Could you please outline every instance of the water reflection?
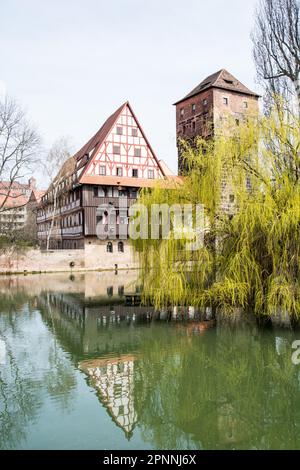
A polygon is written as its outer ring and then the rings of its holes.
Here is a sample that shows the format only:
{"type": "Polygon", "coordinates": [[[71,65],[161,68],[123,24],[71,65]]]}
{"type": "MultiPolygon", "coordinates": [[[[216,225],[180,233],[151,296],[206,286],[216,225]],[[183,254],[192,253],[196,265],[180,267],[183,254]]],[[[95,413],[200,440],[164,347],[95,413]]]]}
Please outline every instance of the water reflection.
{"type": "Polygon", "coordinates": [[[105,407],[115,423],[118,426],[123,430],[127,439],[132,437],[134,428],[137,422],[137,417],[134,405],[134,368],[135,356],[131,355],[121,355],[123,356],[106,359],[98,359],[79,362],[79,368],[85,372],[89,378],[89,382],[96,390],[100,401],[105,407]]]}
{"type": "Polygon", "coordinates": [[[134,292],[138,283],[131,271],[119,276],[100,273],[76,276],[72,280],[63,275],[5,278],[0,281],[1,303],[0,326],[0,419],[1,423],[0,448],[69,448],[70,444],[77,448],[118,448],[199,449],[249,448],[253,449],[300,448],[300,369],[291,362],[291,345],[297,334],[288,330],[260,329],[252,317],[240,324],[238,311],[233,322],[225,319],[203,323],[200,317],[202,313],[190,307],[154,312],[151,307],[126,306],[123,297],[128,292],[134,292]],[[182,318],[190,318],[185,322],[176,321],[182,318]]]}

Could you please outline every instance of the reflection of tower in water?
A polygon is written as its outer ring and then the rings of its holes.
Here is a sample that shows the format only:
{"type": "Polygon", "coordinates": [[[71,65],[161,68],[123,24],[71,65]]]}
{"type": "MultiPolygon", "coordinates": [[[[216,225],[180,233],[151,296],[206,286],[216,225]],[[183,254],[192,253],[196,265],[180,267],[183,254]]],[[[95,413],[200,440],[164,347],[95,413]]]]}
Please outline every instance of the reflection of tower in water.
{"type": "Polygon", "coordinates": [[[137,418],[134,406],[134,365],[135,357],[132,355],[124,355],[114,358],[98,359],[82,361],[79,365],[80,369],[86,373],[89,378],[90,383],[97,391],[98,396],[101,402],[105,407],[115,423],[118,426],[123,430],[128,440],[132,437],[137,418]]]}

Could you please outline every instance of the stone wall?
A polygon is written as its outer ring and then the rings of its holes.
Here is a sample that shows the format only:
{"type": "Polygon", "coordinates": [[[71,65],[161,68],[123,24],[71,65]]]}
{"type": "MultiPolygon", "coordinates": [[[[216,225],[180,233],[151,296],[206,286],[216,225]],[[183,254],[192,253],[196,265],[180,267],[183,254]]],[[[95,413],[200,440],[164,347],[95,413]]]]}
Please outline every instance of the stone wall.
{"type": "Polygon", "coordinates": [[[101,241],[96,239],[86,243],[85,249],[65,250],[41,251],[37,249],[28,249],[19,254],[13,250],[8,250],[0,255],[0,273],[14,273],[27,271],[30,272],[49,272],[72,271],[97,270],[122,269],[131,269],[138,268],[138,262],[135,258],[132,248],[127,240],[124,240],[124,252],[118,252],[118,241],[112,241],[113,248],[113,252],[107,252],[107,242],[101,241]]]}

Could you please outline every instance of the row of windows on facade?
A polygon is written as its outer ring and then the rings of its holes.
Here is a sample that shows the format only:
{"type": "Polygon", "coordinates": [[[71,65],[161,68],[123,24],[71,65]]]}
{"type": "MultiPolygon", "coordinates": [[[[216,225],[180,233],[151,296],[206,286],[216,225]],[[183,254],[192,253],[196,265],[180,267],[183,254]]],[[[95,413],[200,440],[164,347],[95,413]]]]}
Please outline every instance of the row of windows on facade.
{"type": "MultiPolygon", "coordinates": [[[[114,188],[113,196],[110,197],[129,197],[135,199],[137,198],[138,194],[137,190],[121,189],[114,188]]],[[[107,197],[108,189],[104,186],[94,186],[93,188],[93,192],[95,197],[107,197]]]]}
{"type": "MultiPolygon", "coordinates": [[[[121,153],[121,146],[119,145],[113,145],[113,154],[120,155],[121,153]]],[[[134,157],[141,157],[141,148],[139,147],[135,147],[134,150],[134,157]]]]}
{"type": "MultiPolygon", "coordinates": [[[[62,208],[67,205],[71,203],[79,200],[80,196],[80,190],[78,189],[68,194],[70,195],[59,198],[57,205],[58,208],[62,208]]],[[[47,213],[45,211],[41,210],[39,211],[38,212],[38,216],[43,216],[47,213]]],[[[48,209],[51,213],[53,206],[52,208],[52,205],[48,207],[48,209]]],[[[47,195],[45,197],[47,200],[47,195]]]]}
{"type": "MultiPolygon", "coordinates": [[[[58,185],[58,189],[60,190],[68,186],[68,182],[72,181],[74,182],[76,178],[76,176],[74,173],[73,176],[67,179],[58,185]]],[[[79,197],[80,191],[78,190],[77,192],[77,190],[72,193],[70,193],[69,200],[69,202],[71,202],[79,197]]],[[[53,191],[50,191],[50,192],[46,194],[42,197],[42,201],[45,202],[50,198],[52,198],[54,194],[53,191]]],[[[62,203],[61,201],[62,206],[65,201],[66,205],[68,202],[68,197],[61,199],[62,203]]]]}
{"type": "MultiPolygon", "coordinates": [[[[79,213],[74,215],[66,217],[62,219],[55,219],[53,224],[55,228],[56,227],[64,228],[71,227],[80,226],[82,223],[82,215],[83,214],[79,213]]],[[[50,223],[48,224],[42,224],[40,228],[46,230],[50,229],[51,224],[50,223]]]]}
{"type": "MultiPolygon", "coordinates": [[[[112,297],[114,292],[114,290],[113,286],[109,286],[108,288],[107,286],[107,295],[110,297],[112,297]]],[[[124,286],[118,286],[118,294],[121,298],[124,294],[124,286]]],[[[123,366],[124,369],[124,365],[118,364],[118,372],[120,368],[120,366],[123,366]]]]}
{"type": "MultiPolygon", "coordinates": [[[[222,100],[223,104],[226,106],[228,106],[229,102],[229,98],[224,96],[222,100]]],[[[180,109],[180,116],[183,117],[187,109],[183,107],[181,108],[180,109]]],[[[192,113],[195,113],[196,111],[196,104],[192,102],[191,107],[192,113]]],[[[208,100],[207,99],[203,99],[202,102],[203,106],[207,106],[208,102],[208,100]]],[[[248,107],[248,103],[249,102],[245,101],[243,103],[244,108],[247,109],[248,107]]]]}
{"type": "MultiPolygon", "coordinates": [[[[208,113],[204,113],[198,121],[197,119],[197,124],[199,121],[200,126],[203,127],[207,127],[209,123],[209,113],[207,112],[208,113]]],[[[192,131],[195,131],[196,129],[196,121],[192,121],[190,125],[192,131]]],[[[189,125],[190,124],[183,124],[182,127],[182,132],[185,133],[186,129],[189,125]]]]}
{"type": "Polygon", "coordinates": [[[1,214],[3,216],[8,216],[6,217],[15,216],[19,215],[18,216],[22,217],[24,216],[26,212],[26,208],[24,206],[21,208],[17,208],[9,209],[5,210],[5,208],[1,214]]]}
{"type": "MultiPolygon", "coordinates": [[[[120,240],[117,244],[117,251],[120,252],[124,252],[124,243],[121,241],[120,240]]],[[[109,253],[113,253],[113,243],[109,241],[107,244],[106,249],[107,252],[109,253]]]]}
{"type": "MultiPolygon", "coordinates": [[[[99,165],[99,175],[104,176],[106,175],[106,166],[102,165],[99,165]]],[[[123,175],[123,168],[121,167],[117,167],[116,170],[116,176],[122,177],[123,175]]],[[[138,170],[137,168],[134,168],[133,167],[131,176],[135,178],[138,178],[139,175],[138,170]]],[[[148,175],[148,179],[154,179],[154,170],[149,169],[147,175],[148,175]]]]}
{"type": "MultiPolygon", "coordinates": [[[[131,129],[131,134],[133,137],[137,137],[138,135],[138,129],[133,127],[131,129]]],[[[123,127],[121,126],[117,126],[116,129],[116,133],[119,135],[123,135],[123,127]]]]}

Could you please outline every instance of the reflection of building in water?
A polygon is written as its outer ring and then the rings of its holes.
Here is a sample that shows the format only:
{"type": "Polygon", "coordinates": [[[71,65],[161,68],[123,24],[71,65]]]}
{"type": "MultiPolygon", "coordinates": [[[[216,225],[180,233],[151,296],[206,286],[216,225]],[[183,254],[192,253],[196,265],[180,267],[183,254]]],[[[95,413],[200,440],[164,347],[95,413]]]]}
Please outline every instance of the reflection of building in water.
{"type": "Polygon", "coordinates": [[[6,359],[6,345],[4,341],[0,339],[0,365],[5,365],[6,359]]]}
{"type": "Polygon", "coordinates": [[[79,364],[80,369],[84,371],[88,376],[91,384],[97,391],[98,396],[101,402],[106,408],[116,425],[120,427],[124,432],[127,438],[130,439],[133,433],[133,430],[137,422],[137,417],[134,406],[134,365],[135,357],[132,355],[123,355],[119,357],[108,359],[98,359],[83,361],[79,364]]]}

